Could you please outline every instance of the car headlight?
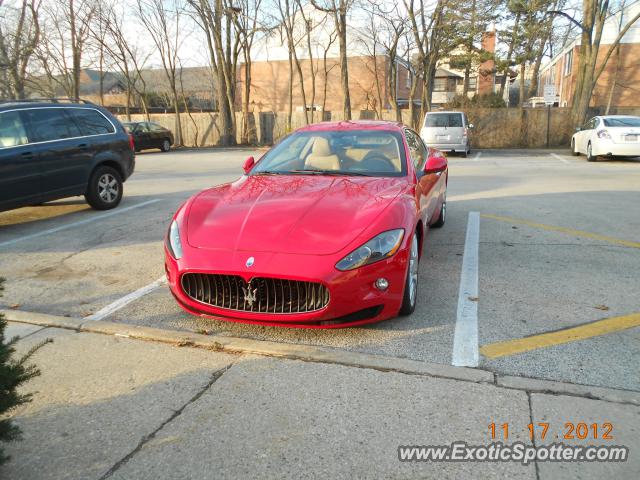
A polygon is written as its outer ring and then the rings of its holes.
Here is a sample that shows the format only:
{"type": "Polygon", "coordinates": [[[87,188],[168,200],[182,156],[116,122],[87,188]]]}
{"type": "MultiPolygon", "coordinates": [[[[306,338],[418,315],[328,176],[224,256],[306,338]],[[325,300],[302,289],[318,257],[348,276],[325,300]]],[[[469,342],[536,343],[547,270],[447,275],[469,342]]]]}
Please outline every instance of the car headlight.
{"type": "Polygon", "coordinates": [[[400,246],[404,235],[404,229],[396,229],[381,233],[358,248],[346,256],[335,265],[337,269],[343,271],[350,270],[379,261],[392,256],[396,253],[400,246]]]}
{"type": "Polygon", "coordinates": [[[177,222],[174,220],[171,224],[169,230],[167,238],[167,246],[171,254],[175,259],[179,259],[183,256],[183,252],[181,243],[179,230],[177,222]]]}
{"type": "Polygon", "coordinates": [[[597,132],[598,139],[599,138],[611,139],[611,136],[608,130],[604,129],[597,132]]]}

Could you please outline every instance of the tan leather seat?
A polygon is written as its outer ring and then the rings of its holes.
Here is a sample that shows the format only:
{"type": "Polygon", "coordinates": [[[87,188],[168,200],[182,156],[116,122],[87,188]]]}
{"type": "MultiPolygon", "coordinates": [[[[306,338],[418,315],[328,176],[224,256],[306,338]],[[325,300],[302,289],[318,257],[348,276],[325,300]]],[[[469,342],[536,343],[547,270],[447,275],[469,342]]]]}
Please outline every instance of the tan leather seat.
{"type": "Polygon", "coordinates": [[[328,140],[322,137],[315,138],[315,140],[310,154],[305,161],[305,168],[309,169],[332,170],[340,170],[340,164],[338,156],[332,153],[328,140]]]}

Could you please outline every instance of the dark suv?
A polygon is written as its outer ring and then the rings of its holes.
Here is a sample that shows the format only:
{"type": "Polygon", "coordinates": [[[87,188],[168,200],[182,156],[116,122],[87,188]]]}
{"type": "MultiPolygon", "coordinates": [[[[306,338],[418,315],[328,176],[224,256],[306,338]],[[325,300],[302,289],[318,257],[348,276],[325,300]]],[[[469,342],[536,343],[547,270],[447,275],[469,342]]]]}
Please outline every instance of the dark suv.
{"type": "Polygon", "coordinates": [[[84,195],[87,202],[95,209],[104,210],[116,207],[120,203],[123,193],[123,182],[133,173],[135,165],[133,140],[118,120],[106,110],[89,102],[79,103],[63,103],[57,99],[45,101],[17,101],[0,103],[0,211],[77,195],[84,195]]]}

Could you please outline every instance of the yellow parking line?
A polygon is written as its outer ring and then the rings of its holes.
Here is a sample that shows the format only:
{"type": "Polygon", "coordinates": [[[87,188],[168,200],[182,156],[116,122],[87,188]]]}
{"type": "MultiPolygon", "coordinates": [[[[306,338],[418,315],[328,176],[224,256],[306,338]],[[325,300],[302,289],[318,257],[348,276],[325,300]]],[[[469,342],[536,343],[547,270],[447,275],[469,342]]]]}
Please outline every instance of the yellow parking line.
{"type": "Polygon", "coordinates": [[[484,345],[480,349],[480,353],[484,356],[491,359],[507,356],[556,345],[563,344],[603,335],[635,327],[640,326],[640,313],[635,313],[629,315],[609,318],[567,329],[516,339],[484,345]]]}
{"type": "Polygon", "coordinates": [[[550,231],[554,231],[576,236],[610,243],[635,248],[640,248],[640,242],[630,241],[607,236],[583,231],[562,227],[547,225],[509,217],[489,214],[481,214],[483,218],[491,219],[505,222],[526,225],[532,227],[550,231]]]}

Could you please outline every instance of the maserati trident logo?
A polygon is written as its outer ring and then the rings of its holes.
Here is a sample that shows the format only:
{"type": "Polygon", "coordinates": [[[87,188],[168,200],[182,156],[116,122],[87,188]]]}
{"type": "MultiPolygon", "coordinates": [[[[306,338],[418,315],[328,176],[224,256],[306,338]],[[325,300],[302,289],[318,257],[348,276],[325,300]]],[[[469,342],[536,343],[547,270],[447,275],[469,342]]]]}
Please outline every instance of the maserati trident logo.
{"type": "Polygon", "coordinates": [[[246,288],[242,286],[242,288],[244,295],[244,301],[246,305],[247,303],[250,309],[252,308],[254,303],[257,299],[256,292],[257,292],[257,288],[252,290],[251,287],[251,282],[249,282],[246,288]]]}
{"type": "Polygon", "coordinates": [[[248,267],[249,268],[253,266],[255,261],[254,257],[249,257],[246,262],[246,267],[248,267]]]}

